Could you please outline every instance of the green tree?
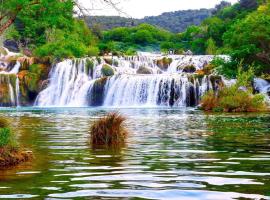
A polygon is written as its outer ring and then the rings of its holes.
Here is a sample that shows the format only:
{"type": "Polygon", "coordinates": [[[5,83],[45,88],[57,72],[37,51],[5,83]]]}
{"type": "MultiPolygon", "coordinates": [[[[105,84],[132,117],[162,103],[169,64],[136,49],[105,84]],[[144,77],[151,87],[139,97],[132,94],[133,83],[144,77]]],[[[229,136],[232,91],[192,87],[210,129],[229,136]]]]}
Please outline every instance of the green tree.
{"type": "Polygon", "coordinates": [[[211,38],[207,40],[206,44],[207,48],[206,49],[206,53],[210,55],[215,55],[217,50],[217,48],[215,42],[212,38],[211,38]]]}

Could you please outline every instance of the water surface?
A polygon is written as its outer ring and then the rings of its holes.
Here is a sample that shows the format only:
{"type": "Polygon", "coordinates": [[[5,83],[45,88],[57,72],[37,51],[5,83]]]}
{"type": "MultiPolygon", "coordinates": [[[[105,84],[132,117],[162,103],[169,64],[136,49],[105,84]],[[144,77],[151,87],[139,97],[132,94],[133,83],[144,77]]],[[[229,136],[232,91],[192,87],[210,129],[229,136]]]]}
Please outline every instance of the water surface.
{"type": "Polygon", "coordinates": [[[0,198],[4,199],[13,198],[24,199],[28,198],[39,199],[170,199],[204,199],[208,200],[225,199],[270,199],[270,114],[263,113],[241,114],[206,114],[200,111],[185,109],[120,109],[121,113],[128,117],[127,125],[130,132],[126,145],[117,150],[92,149],[89,143],[88,128],[94,120],[113,110],[102,108],[77,108],[71,109],[54,108],[46,109],[20,108],[18,109],[2,109],[0,115],[10,120],[21,144],[33,151],[35,158],[32,163],[25,163],[13,169],[0,171],[0,198]]]}

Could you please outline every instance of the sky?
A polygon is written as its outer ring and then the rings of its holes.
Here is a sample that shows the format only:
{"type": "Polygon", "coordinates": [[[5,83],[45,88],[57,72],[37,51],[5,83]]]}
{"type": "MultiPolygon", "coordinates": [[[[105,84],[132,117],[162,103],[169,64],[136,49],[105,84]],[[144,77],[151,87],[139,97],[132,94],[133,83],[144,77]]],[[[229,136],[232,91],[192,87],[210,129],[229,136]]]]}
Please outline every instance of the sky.
{"type": "MultiPolygon", "coordinates": [[[[107,4],[102,3],[102,0],[78,0],[85,8],[91,9],[91,15],[119,15],[126,16],[134,18],[142,18],[146,16],[155,16],[165,12],[192,9],[209,8],[213,8],[217,4],[221,2],[221,0],[111,0],[117,3],[117,8],[121,8],[119,9],[123,12],[121,13],[118,12],[110,6],[106,5],[107,4]]],[[[226,0],[232,3],[236,3],[238,0],[226,0]]]]}

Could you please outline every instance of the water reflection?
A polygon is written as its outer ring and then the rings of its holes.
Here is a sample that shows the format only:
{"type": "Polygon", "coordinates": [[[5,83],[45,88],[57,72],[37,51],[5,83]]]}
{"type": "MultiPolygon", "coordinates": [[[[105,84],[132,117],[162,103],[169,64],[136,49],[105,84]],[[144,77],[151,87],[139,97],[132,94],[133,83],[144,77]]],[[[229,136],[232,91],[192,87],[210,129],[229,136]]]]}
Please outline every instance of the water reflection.
{"type": "Polygon", "coordinates": [[[128,117],[127,125],[131,133],[128,138],[125,146],[116,151],[105,149],[92,149],[89,145],[88,128],[94,120],[113,110],[103,109],[54,109],[34,110],[25,108],[16,112],[12,110],[0,112],[0,115],[8,118],[13,121],[14,127],[22,144],[34,151],[36,158],[33,163],[24,164],[14,169],[0,172],[0,198],[38,198],[65,198],[76,198],[91,197],[97,199],[119,198],[164,199],[219,199],[247,198],[252,199],[268,199],[270,180],[270,163],[269,128],[270,114],[234,115],[207,115],[194,110],[146,109],[123,109],[119,111],[128,117]]]}

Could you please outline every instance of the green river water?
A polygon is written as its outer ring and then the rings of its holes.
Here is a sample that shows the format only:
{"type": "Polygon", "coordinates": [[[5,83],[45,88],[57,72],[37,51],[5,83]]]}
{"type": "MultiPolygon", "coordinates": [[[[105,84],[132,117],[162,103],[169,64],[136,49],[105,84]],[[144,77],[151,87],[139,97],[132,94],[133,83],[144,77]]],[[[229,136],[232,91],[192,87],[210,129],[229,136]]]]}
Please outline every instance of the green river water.
{"type": "Polygon", "coordinates": [[[270,113],[235,114],[206,114],[200,111],[189,109],[119,109],[128,119],[126,123],[130,132],[125,146],[118,150],[92,149],[89,143],[89,136],[88,131],[92,122],[113,109],[99,108],[51,108],[47,109],[27,108],[19,108],[17,109],[1,109],[0,115],[10,120],[22,146],[32,151],[35,157],[32,162],[24,163],[15,168],[0,171],[0,198],[35,199],[146,199],[183,200],[203,199],[207,200],[226,199],[270,199],[270,113]]]}

